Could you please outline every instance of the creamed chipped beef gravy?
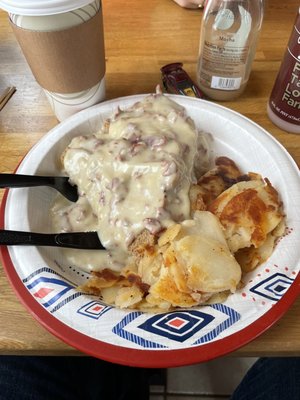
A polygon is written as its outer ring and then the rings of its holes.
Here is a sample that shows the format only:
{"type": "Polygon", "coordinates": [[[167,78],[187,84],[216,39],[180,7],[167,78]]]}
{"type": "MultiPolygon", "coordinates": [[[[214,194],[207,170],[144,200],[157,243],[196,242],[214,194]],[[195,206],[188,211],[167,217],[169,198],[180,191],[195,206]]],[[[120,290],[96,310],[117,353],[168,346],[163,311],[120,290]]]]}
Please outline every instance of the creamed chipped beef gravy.
{"type": "Polygon", "coordinates": [[[196,178],[208,168],[209,160],[208,138],[204,133],[199,134],[193,122],[187,115],[183,107],[161,94],[150,95],[126,110],[118,110],[103,126],[101,131],[92,135],[75,137],[67,148],[63,156],[64,168],[72,183],[76,184],[79,190],[80,197],[76,205],[59,198],[53,208],[54,227],[60,231],[83,231],[96,230],[107,252],[100,251],[66,250],[67,255],[72,263],[88,270],[97,270],[105,268],[120,270],[128,261],[128,246],[144,228],[155,234],[173,224],[190,218],[190,207],[189,190],[192,183],[196,182],[196,178]]]}

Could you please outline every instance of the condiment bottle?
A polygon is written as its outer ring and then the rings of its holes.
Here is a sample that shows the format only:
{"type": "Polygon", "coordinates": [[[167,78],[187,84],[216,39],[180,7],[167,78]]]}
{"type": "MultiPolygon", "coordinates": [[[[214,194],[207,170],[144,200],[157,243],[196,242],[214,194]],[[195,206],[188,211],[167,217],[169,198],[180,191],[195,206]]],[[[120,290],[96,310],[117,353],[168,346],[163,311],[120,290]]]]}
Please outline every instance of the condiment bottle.
{"type": "Polygon", "coordinates": [[[273,87],[267,107],[268,116],[275,125],[288,132],[300,134],[300,6],[296,18],[283,60],[273,87]]]}
{"type": "Polygon", "coordinates": [[[200,88],[206,95],[212,99],[222,101],[231,100],[239,96],[244,90],[248,81],[255,52],[258,38],[262,23],[264,6],[264,0],[208,0],[204,12],[201,29],[197,76],[198,83],[200,88]]]}

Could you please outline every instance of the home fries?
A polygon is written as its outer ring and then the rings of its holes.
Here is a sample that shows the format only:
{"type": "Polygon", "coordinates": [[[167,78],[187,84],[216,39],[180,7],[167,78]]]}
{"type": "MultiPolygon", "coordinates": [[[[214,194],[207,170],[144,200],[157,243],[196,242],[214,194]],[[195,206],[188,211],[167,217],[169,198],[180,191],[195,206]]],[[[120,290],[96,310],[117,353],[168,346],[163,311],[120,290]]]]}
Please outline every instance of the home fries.
{"type": "Polygon", "coordinates": [[[54,227],[60,231],[96,231],[107,251],[66,250],[66,256],[71,264],[90,272],[90,279],[78,289],[98,296],[105,302],[123,308],[132,308],[147,311],[166,311],[178,307],[188,307],[222,301],[242,285],[242,276],[268,259],[284,229],[284,215],[282,203],[278,193],[269,180],[254,172],[240,171],[234,161],[226,157],[212,158],[212,138],[206,133],[198,130],[184,108],[163,94],[159,93],[148,96],[124,110],[120,109],[104,122],[100,131],[92,135],[76,136],[62,154],[63,170],[78,187],[80,200],[75,204],[71,204],[64,199],[57,200],[52,209],[54,227]]]}

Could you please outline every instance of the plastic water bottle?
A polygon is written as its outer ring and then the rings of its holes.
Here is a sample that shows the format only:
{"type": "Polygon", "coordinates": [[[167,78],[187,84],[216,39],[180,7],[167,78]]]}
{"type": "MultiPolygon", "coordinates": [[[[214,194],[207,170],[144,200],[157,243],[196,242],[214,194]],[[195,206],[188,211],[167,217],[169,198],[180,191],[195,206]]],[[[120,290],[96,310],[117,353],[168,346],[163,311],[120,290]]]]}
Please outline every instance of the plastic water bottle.
{"type": "Polygon", "coordinates": [[[204,12],[201,29],[197,76],[198,83],[200,88],[209,98],[222,101],[231,100],[239,96],[244,90],[247,84],[249,77],[263,18],[264,6],[264,0],[208,0],[204,12]]]}

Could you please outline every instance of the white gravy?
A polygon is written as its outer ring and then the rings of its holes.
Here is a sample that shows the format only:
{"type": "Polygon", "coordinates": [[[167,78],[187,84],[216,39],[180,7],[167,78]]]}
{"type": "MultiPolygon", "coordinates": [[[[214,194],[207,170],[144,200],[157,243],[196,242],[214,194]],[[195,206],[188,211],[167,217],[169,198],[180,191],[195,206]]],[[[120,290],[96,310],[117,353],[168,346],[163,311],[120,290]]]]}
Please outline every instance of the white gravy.
{"type": "Polygon", "coordinates": [[[96,270],[107,268],[118,270],[126,264],[128,257],[128,246],[144,228],[155,234],[170,225],[190,218],[190,209],[189,190],[191,183],[196,182],[196,175],[207,167],[209,155],[205,136],[197,131],[192,120],[185,114],[185,109],[162,94],[149,95],[142,101],[125,110],[118,110],[104,125],[100,132],[92,135],[74,137],[64,154],[64,168],[72,183],[76,184],[79,190],[80,197],[76,205],[60,198],[53,207],[53,219],[55,228],[60,231],[83,231],[96,230],[108,252],[88,251],[68,251],[68,257],[72,263],[88,270],[96,270]]]}

